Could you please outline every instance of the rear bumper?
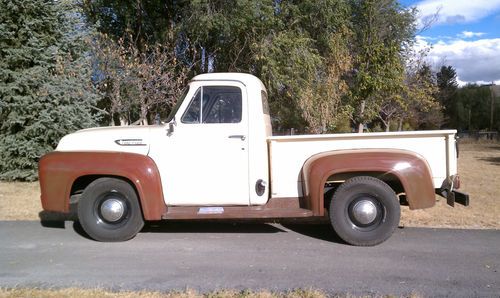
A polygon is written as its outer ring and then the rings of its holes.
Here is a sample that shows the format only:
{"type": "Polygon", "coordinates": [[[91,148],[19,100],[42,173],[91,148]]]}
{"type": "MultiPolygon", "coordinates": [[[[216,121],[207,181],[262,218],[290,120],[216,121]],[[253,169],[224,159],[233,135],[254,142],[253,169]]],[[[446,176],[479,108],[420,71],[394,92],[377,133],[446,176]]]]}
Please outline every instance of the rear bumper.
{"type": "Polygon", "coordinates": [[[454,207],[454,203],[458,203],[464,206],[469,206],[469,194],[464,193],[454,190],[449,192],[446,198],[447,200],[447,204],[453,207],[454,207]]]}
{"type": "Polygon", "coordinates": [[[442,185],[441,188],[436,191],[437,194],[447,199],[447,204],[453,207],[455,203],[457,203],[465,206],[469,206],[469,194],[468,194],[455,190],[460,187],[460,180],[458,175],[454,175],[445,180],[442,185]]]}

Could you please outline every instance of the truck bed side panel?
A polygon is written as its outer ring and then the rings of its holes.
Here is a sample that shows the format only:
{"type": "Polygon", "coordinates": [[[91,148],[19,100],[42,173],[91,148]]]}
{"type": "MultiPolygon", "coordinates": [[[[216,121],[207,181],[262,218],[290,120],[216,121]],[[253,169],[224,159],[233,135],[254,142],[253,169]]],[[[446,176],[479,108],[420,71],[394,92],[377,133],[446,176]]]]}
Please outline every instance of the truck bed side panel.
{"type": "Polygon", "coordinates": [[[314,155],[323,152],[338,150],[365,149],[399,149],[413,152],[423,157],[429,164],[434,188],[438,188],[447,177],[456,174],[457,170],[455,147],[451,145],[455,142],[453,138],[456,131],[445,131],[402,132],[390,133],[337,134],[333,135],[318,135],[275,137],[268,138],[271,164],[271,197],[303,197],[302,182],[302,169],[305,161],[314,155]]]}

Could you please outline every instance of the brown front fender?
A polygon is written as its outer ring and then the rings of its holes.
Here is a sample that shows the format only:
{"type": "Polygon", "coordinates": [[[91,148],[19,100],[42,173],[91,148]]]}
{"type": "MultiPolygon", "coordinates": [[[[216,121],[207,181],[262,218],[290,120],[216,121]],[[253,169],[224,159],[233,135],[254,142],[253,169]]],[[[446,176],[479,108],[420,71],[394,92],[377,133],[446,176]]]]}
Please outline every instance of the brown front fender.
{"type": "Polygon", "coordinates": [[[41,189],[42,208],[47,211],[69,212],[69,201],[73,184],[79,177],[88,176],[109,176],[120,177],[129,181],[135,188],[139,196],[144,218],[148,220],[159,220],[166,211],[159,172],[155,163],[150,157],[134,153],[114,152],[55,152],[44,155],[39,162],[39,178],[41,189]]]}
{"type": "Polygon", "coordinates": [[[335,174],[369,172],[375,172],[394,175],[398,178],[405,191],[407,200],[411,209],[420,209],[434,206],[435,202],[435,192],[430,169],[425,159],[419,155],[413,152],[403,150],[387,149],[382,150],[378,149],[362,149],[358,150],[348,150],[324,152],[310,157],[305,163],[303,167],[304,195],[307,208],[313,211],[314,215],[324,216],[324,186],[328,178],[335,174]]]}

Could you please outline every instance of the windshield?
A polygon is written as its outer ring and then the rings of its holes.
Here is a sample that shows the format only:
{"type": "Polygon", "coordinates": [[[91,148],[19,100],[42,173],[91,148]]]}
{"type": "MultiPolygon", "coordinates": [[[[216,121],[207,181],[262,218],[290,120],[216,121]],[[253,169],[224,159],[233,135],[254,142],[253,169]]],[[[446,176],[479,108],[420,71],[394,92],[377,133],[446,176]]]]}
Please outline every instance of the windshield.
{"type": "Polygon", "coordinates": [[[169,115],[166,120],[166,123],[169,123],[174,117],[180,107],[182,103],[186,97],[189,91],[189,85],[188,85],[183,92],[181,97],[177,99],[177,103],[175,105],[172,109],[169,115]]]}

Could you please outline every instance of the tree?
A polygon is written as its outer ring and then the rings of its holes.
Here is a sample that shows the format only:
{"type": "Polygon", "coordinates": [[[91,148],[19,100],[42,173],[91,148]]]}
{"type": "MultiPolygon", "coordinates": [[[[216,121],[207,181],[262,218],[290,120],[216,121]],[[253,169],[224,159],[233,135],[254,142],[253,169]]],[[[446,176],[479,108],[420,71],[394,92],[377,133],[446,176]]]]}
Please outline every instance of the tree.
{"type": "Polygon", "coordinates": [[[191,63],[196,64],[193,68],[194,73],[214,71],[229,71],[252,72],[255,59],[255,49],[265,36],[273,32],[279,32],[281,28],[273,7],[275,0],[242,0],[238,1],[226,0],[207,1],[203,0],[195,0],[183,7],[181,11],[180,23],[177,32],[184,42],[188,44],[187,51],[181,55],[187,56],[191,59],[191,63]]]}
{"type": "Polygon", "coordinates": [[[82,7],[88,22],[96,26],[98,31],[107,35],[112,39],[116,41],[127,36],[133,37],[129,41],[133,42],[135,46],[139,51],[143,52],[148,45],[160,44],[171,41],[175,38],[173,34],[173,27],[178,21],[180,9],[184,5],[184,1],[166,0],[82,0],[82,7]]]}
{"type": "MultiPolygon", "coordinates": [[[[94,53],[99,76],[96,80],[98,86],[104,95],[104,101],[99,105],[106,115],[106,122],[110,125],[127,125],[133,123],[149,124],[157,114],[166,117],[181,93],[186,82],[186,68],[179,64],[175,56],[174,46],[162,45],[145,46],[142,53],[133,42],[128,42],[124,39],[120,38],[117,43],[104,34],[100,34],[95,38],[94,53]]],[[[128,39],[133,38],[129,35],[128,39]]]]}
{"type": "Polygon", "coordinates": [[[350,103],[355,110],[353,120],[358,127],[359,132],[363,132],[364,124],[378,118],[381,108],[387,109],[401,101],[401,95],[404,84],[404,62],[403,55],[404,47],[413,39],[415,31],[415,12],[403,8],[396,0],[351,0],[355,36],[352,49],[354,58],[353,62],[354,68],[350,82],[351,99],[350,103]]]}
{"type": "Polygon", "coordinates": [[[182,56],[191,58],[194,72],[217,71],[238,71],[252,73],[262,79],[268,89],[271,109],[275,126],[278,130],[294,127],[304,128],[308,130],[325,132],[337,118],[337,107],[340,99],[346,91],[342,77],[350,64],[350,54],[347,46],[349,11],[348,2],[341,0],[306,1],[283,1],[261,0],[223,1],[193,1],[185,7],[181,18],[182,24],[179,36],[192,46],[182,56]],[[322,120],[315,121],[318,115],[322,120]],[[339,61],[331,62],[336,57],[339,61]]]}
{"type": "Polygon", "coordinates": [[[429,65],[425,62],[418,62],[415,68],[409,68],[407,75],[407,83],[408,92],[407,96],[409,105],[407,110],[401,115],[399,128],[401,131],[403,119],[411,119],[413,129],[438,129],[443,125],[444,121],[442,111],[442,107],[435,97],[438,90],[435,78],[429,65]]]}
{"type": "MultiPolygon", "coordinates": [[[[234,71],[251,73],[260,78],[268,88],[269,100],[275,126],[279,129],[298,128],[303,131],[324,132],[339,130],[339,124],[351,118],[357,125],[374,121],[385,121],[390,124],[400,113],[391,112],[408,108],[405,70],[404,49],[410,47],[415,34],[415,10],[404,9],[396,0],[304,0],[298,1],[254,0],[197,0],[189,1],[98,0],[84,2],[89,17],[110,40],[127,47],[132,42],[140,57],[157,46],[172,49],[177,62],[188,70],[187,78],[199,73],[214,71],[219,72],[234,71]]],[[[116,93],[134,118],[142,113],[137,102],[140,97],[137,88],[129,88],[121,83],[136,79],[123,77],[121,81],[106,82],[106,94],[116,93]]],[[[350,130],[344,123],[342,130],[350,130]]]]}
{"type": "Polygon", "coordinates": [[[403,90],[399,107],[395,117],[398,121],[397,129],[402,130],[404,125],[410,129],[439,129],[443,122],[442,108],[436,98],[437,91],[436,78],[426,60],[428,49],[418,51],[414,51],[412,47],[408,47],[404,55],[405,59],[405,76],[403,90]]]}
{"type": "Polygon", "coordinates": [[[324,68],[319,74],[317,78],[307,84],[305,89],[301,91],[298,97],[298,103],[304,119],[308,123],[309,131],[316,133],[321,133],[342,130],[342,122],[347,120],[352,111],[348,107],[342,106],[342,98],[348,94],[348,86],[343,77],[350,68],[352,63],[350,54],[345,42],[347,36],[344,34],[336,34],[331,37],[330,44],[331,52],[328,57],[324,60],[324,68]]]}
{"type": "MultiPolygon", "coordinates": [[[[282,106],[294,106],[296,110],[290,110],[292,115],[286,115],[288,119],[295,117],[301,120],[306,131],[314,133],[323,133],[335,131],[349,131],[349,114],[353,112],[349,106],[345,106],[343,101],[349,91],[346,79],[347,75],[351,69],[353,60],[349,45],[353,37],[350,19],[350,7],[348,1],[338,0],[325,0],[321,1],[290,1],[278,6],[280,12],[277,16],[286,30],[291,31],[309,40],[309,44],[303,44],[301,48],[295,49],[299,52],[313,51],[313,55],[292,61],[297,69],[292,72],[285,69],[276,69],[276,72],[289,73],[290,79],[285,85],[294,92],[287,94],[275,94],[276,98],[283,102],[282,106]]],[[[285,60],[288,55],[286,49],[283,54],[285,60]]],[[[298,44],[292,40],[292,44],[298,44]]]]}
{"type": "Polygon", "coordinates": [[[73,3],[65,1],[38,1],[18,0],[14,1],[0,0],[0,77],[0,179],[15,180],[34,180],[37,176],[37,163],[41,155],[54,149],[61,137],[76,130],[95,125],[99,115],[93,112],[93,107],[99,97],[90,80],[91,74],[91,65],[88,57],[85,39],[87,31],[82,24],[81,15],[73,3]]]}
{"type": "Polygon", "coordinates": [[[490,91],[489,86],[479,86],[475,84],[469,84],[465,86],[457,89],[453,97],[452,108],[453,113],[450,118],[450,125],[459,130],[485,130],[489,129],[490,123],[491,94],[490,91]]]}
{"type": "Polygon", "coordinates": [[[499,108],[492,104],[492,96],[490,86],[479,86],[475,84],[469,84],[459,88],[457,81],[457,75],[455,69],[451,66],[442,66],[436,75],[438,89],[437,96],[444,109],[446,119],[445,126],[460,130],[477,130],[490,129],[491,113],[493,107],[493,113],[496,114],[499,108]]]}
{"type": "Polygon", "coordinates": [[[444,109],[445,116],[448,118],[445,124],[452,127],[456,127],[456,120],[452,120],[455,116],[457,111],[455,110],[454,97],[457,90],[458,89],[457,76],[455,69],[451,66],[444,66],[444,64],[436,74],[437,86],[439,90],[437,96],[439,101],[444,109]]]}

